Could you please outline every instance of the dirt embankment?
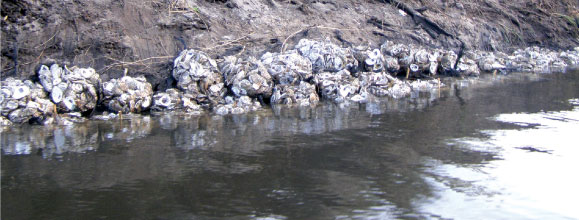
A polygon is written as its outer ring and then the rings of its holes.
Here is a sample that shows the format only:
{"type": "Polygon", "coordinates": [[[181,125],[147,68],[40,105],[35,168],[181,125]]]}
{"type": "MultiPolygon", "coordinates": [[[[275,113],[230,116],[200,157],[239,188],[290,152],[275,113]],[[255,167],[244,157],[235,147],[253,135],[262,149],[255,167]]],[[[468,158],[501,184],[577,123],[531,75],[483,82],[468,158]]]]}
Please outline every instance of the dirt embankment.
{"type": "Polygon", "coordinates": [[[3,0],[1,8],[2,51],[1,77],[32,78],[40,65],[55,62],[94,68],[100,73],[103,80],[119,77],[127,67],[130,75],[145,75],[156,89],[164,89],[169,81],[172,59],[184,48],[197,48],[205,51],[216,58],[234,54],[259,56],[266,51],[278,51],[292,47],[300,38],[326,39],[344,46],[367,45],[376,47],[386,40],[458,49],[463,41],[467,49],[494,50],[506,51],[516,47],[536,45],[558,49],[568,49],[579,45],[579,0],[399,0],[195,0],[24,0],[3,0]]]}

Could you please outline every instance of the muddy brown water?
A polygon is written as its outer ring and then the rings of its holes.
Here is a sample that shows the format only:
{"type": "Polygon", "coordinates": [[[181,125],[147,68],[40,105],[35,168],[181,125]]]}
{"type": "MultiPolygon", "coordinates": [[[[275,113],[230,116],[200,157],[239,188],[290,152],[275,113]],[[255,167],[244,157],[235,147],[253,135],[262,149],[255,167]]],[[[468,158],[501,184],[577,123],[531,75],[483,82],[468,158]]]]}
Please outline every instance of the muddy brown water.
{"type": "Polygon", "coordinates": [[[89,122],[72,126],[54,127],[29,126],[5,128],[2,132],[1,219],[394,219],[579,219],[575,201],[579,196],[577,173],[579,149],[577,136],[579,129],[579,70],[557,74],[519,74],[449,82],[450,87],[439,92],[415,94],[409,99],[400,101],[384,100],[367,104],[344,105],[323,104],[313,108],[270,109],[240,116],[197,116],[155,115],[136,117],[123,121],[89,122]]]}

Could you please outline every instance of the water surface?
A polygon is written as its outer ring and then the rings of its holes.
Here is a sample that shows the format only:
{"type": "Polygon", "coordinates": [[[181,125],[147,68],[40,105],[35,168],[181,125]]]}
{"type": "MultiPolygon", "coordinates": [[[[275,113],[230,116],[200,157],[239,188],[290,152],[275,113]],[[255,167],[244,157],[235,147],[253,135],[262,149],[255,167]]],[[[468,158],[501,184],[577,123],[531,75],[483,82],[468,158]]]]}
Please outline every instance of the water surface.
{"type": "Polygon", "coordinates": [[[416,94],[405,100],[378,100],[372,103],[343,105],[325,104],[312,108],[282,108],[235,116],[195,116],[161,115],[138,116],[122,121],[94,121],[72,126],[52,127],[30,126],[5,128],[2,132],[2,219],[315,219],[425,219],[577,219],[579,215],[574,202],[579,196],[577,169],[579,150],[579,72],[573,71],[562,74],[519,74],[449,82],[448,87],[440,91],[416,94]]]}

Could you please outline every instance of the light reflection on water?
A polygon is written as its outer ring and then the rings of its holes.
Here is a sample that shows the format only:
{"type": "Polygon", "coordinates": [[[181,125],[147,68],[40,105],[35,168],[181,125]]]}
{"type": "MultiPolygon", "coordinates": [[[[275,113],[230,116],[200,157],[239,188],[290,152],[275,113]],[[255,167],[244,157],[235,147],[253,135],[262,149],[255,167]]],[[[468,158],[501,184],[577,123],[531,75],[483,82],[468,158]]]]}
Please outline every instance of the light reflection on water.
{"type": "Polygon", "coordinates": [[[363,105],[343,105],[325,104],[310,108],[274,108],[243,115],[226,116],[169,114],[165,115],[125,116],[128,120],[92,121],[72,126],[4,128],[2,132],[2,219],[81,219],[98,217],[121,219],[190,219],[194,218],[253,219],[387,219],[398,218],[419,219],[430,218],[487,219],[548,218],[578,217],[565,198],[579,198],[574,188],[577,184],[573,170],[578,149],[572,147],[578,122],[579,72],[544,76],[532,74],[490,77],[482,80],[467,79],[447,82],[447,87],[439,92],[414,94],[412,98],[404,100],[379,99],[363,105]]]}
{"type": "Polygon", "coordinates": [[[426,177],[430,184],[436,186],[436,197],[427,201],[423,208],[427,212],[437,213],[446,217],[460,219],[469,219],[485,216],[491,219],[517,218],[524,219],[574,219],[579,218],[576,201],[579,196],[579,176],[575,173],[574,169],[579,167],[579,161],[576,157],[579,153],[579,99],[571,99],[569,103],[575,106],[573,110],[553,112],[501,114],[491,118],[496,121],[517,124],[526,128],[511,130],[490,130],[480,131],[489,138],[476,139],[462,138],[453,140],[448,142],[466,147],[497,152],[501,159],[492,161],[473,167],[465,167],[448,164],[440,164],[432,171],[432,177],[426,177]],[[470,207],[479,207],[473,211],[465,212],[470,207]]]}

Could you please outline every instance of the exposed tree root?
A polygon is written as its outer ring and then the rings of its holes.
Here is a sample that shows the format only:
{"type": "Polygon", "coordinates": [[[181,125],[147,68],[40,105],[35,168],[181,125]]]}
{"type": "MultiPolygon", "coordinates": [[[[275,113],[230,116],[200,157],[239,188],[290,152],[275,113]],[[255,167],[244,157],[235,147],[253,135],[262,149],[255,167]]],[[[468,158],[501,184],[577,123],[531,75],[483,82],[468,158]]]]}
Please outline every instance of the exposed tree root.
{"type": "Polygon", "coordinates": [[[428,33],[432,36],[432,32],[436,32],[439,36],[441,34],[452,38],[456,38],[455,36],[451,34],[440,26],[434,22],[427,18],[421,15],[415,10],[403,3],[397,0],[378,0],[379,2],[392,4],[392,5],[401,10],[412,16],[413,20],[417,23],[422,25],[422,26],[426,31],[428,33]]]}
{"type": "MultiPolygon", "coordinates": [[[[413,20],[418,24],[434,39],[439,35],[447,36],[459,41],[461,44],[460,49],[458,54],[458,58],[453,66],[455,70],[461,58],[462,57],[466,46],[465,42],[460,39],[459,37],[455,36],[447,31],[439,25],[433,21],[423,16],[417,11],[403,3],[397,0],[378,0],[379,2],[386,3],[390,4],[412,16],[413,20]]],[[[377,25],[375,21],[371,19],[367,22],[377,25]]],[[[388,26],[381,23],[381,27],[388,26]]]]}

